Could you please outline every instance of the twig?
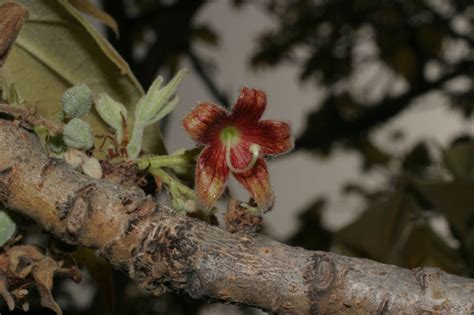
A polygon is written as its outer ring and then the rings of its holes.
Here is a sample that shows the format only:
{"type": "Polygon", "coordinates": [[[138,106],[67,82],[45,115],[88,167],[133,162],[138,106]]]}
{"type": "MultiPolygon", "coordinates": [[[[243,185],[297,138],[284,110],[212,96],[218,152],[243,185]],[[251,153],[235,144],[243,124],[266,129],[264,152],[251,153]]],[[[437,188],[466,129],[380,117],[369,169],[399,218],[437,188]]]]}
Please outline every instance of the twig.
{"type": "Polygon", "coordinates": [[[219,89],[216,84],[211,78],[208,72],[204,68],[203,63],[194,51],[192,47],[191,47],[185,52],[189,58],[194,69],[200,77],[206,86],[209,91],[216,99],[220,104],[227,108],[231,107],[227,96],[222,92],[219,89]]]}

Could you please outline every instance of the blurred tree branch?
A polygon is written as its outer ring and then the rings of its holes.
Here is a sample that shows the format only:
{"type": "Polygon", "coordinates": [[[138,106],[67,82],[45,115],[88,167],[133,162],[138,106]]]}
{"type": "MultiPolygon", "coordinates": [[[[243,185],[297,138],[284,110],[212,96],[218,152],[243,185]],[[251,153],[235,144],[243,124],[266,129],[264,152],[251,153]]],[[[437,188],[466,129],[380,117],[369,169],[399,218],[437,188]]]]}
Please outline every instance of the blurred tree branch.
{"type": "Polygon", "coordinates": [[[206,0],[187,1],[183,0],[176,1],[172,5],[162,1],[154,1],[150,3],[141,3],[137,1],[132,3],[138,12],[132,15],[124,0],[104,0],[104,9],[113,16],[118,23],[121,35],[117,38],[112,31],[108,30],[108,39],[117,50],[129,63],[132,70],[145,88],[149,86],[159,72],[167,68],[170,74],[177,72],[180,60],[187,57],[206,88],[213,97],[223,105],[228,106],[229,102],[226,96],[220,89],[202,60],[196,53],[194,47],[196,40],[214,46],[217,42],[217,36],[211,28],[206,25],[201,26],[196,24],[195,18],[200,9],[207,4],[206,0]],[[148,32],[154,35],[149,47],[144,47],[144,57],[137,57],[134,52],[138,46],[144,42],[148,32]]]}
{"type": "Polygon", "coordinates": [[[402,95],[392,98],[386,98],[379,102],[365,109],[360,110],[357,114],[355,118],[346,119],[340,108],[333,103],[336,101],[332,96],[320,109],[313,113],[307,118],[310,123],[297,141],[297,147],[304,148],[316,148],[327,150],[336,142],[344,140],[358,139],[364,136],[374,128],[386,122],[413,104],[414,99],[434,90],[442,88],[443,84],[465,73],[474,67],[474,61],[467,60],[453,67],[453,69],[434,81],[424,81],[418,84],[402,95]],[[315,119],[317,115],[321,116],[316,122],[315,119]],[[331,126],[329,133],[327,126],[331,126]]]}
{"type": "MultiPolygon", "coordinates": [[[[265,10],[278,21],[274,28],[261,35],[259,48],[252,58],[252,64],[256,66],[268,65],[273,66],[286,61],[300,67],[301,79],[315,78],[318,84],[328,91],[328,98],[309,115],[306,129],[300,137],[298,148],[328,153],[335,144],[346,144],[366,155],[360,143],[366,143],[373,128],[382,125],[415,103],[415,99],[432,91],[441,90],[447,94],[451,93],[442,89],[442,84],[459,76],[472,76],[474,69],[472,65],[472,55],[474,41],[471,36],[473,25],[469,10],[473,7],[464,1],[451,0],[440,3],[427,0],[368,1],[370,0],[321,2],[301,0],[290,2],[278,0],[266,0],[265,10]],[[468,52],[455,60],[447,56],[455,49],[452,40],[464,43],[468,52]],[[385,70],[372,76],[365,74],[366,83],[351,84],[351,80],[364,80],[363,71],[374,65],[385,70]],[[378,99],[369,101],[363,97],[368,91],[375,90],[384,84],[383,93],[378,93],[378,99]],[[442,75],[436,78],[428,77],[427,70],[431,63],[438,65],[442,75]],[[389,90],[402,81],[406,86],[406,90],[394,98],[389,90]],[[464,31],[455,28],[453,19],[462,19],[464,31]],[[388,76],[392,76],[397,80],[384,81],[388,76]]],[[[461,107],[466,114],[472,112],[461,107]]]]}
{"type": "Polygon", "coordinates": [[[216,99],[219,103],[228,108],[231,107],[227,96],[221,92],[215,83],[210,76],[203,63],[205,63],[201,60],[192,47],[190,47],[186,52],[196,73],[199,75],[206,86],[211,93],[216,99]]]}

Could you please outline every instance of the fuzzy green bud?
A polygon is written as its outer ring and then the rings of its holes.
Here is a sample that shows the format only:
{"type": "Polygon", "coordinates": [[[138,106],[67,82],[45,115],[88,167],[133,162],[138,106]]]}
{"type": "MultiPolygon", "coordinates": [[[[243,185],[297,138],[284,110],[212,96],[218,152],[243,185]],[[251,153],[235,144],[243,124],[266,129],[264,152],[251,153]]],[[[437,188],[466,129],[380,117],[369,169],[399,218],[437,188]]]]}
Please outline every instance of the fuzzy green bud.
{"type": "Polygon", "coordinates": [[[87,159],[86,159],[82,165],[82,169],[83,173],[93,178],[99,179],[103,177],[103,172],[102,167],[100,163],[96,158],[92,157],[87,159]]]}
{"type": "Polygon", "coordinates": [[[91,90],[84,84],[80,84],[72,87],[66,90],[62,96],[61,103],[62,101],[62,109],[66,116],[70,118],[79,118],[85,115],[91,108],[93,104],[93,95],[91,90]]]}
{"type": "Polygon", "coordinates": [[[93,135],[91,127],[88,123],[77,118],[75,118],[70,121],[64,126],[63,135],[63,139],[65,144],[69,147],[81,150],[87,150],[93,147],[93,135]]]}

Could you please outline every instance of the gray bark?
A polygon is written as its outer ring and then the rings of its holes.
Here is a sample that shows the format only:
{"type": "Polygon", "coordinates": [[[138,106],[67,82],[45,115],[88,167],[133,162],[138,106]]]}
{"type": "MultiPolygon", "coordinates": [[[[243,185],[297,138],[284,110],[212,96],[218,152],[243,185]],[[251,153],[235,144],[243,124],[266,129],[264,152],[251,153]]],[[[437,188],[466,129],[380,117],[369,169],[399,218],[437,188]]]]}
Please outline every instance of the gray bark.
{"type": "Polygon", "coordinates": [[[366,314],[474,314],[474,280],[451,275],[432,268],[405,269],[368,260],[341,256],[331,253],[310,251],[282,244],[263,236],[246,234],[231,234],[219,228],[179,214],[159,204],[135,185],[93,179],[73,169],[62,161],[48,156],[36,135],[31,132],[26,121],[32,117],[23,117],[3,104],[0,108],[0,203],[34,220],[45,230],[66,242],[95,249],[99,255],[108,259],[113,266],[128,273],[142,287],[158,295],[167,290],[186,293],[193,298],[229,303],[249,305],[277,314],[331,314],[335,313],[366,314]]]}

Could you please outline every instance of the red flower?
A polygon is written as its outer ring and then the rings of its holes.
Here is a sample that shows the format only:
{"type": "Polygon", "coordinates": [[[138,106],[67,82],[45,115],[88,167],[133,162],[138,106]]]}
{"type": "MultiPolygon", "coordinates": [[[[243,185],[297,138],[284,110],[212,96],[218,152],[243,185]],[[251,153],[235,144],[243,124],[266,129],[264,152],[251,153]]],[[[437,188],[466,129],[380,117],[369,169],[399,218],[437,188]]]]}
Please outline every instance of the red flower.
{"type": "Polygon", "coordinates": [[[273,194],[270,186],[268,170],[263,156],[273,156],[284,153],[292,149],[294,145],[289,124],[284,122],[272,120],[260,120],[266,106],[266,94],[259,89],[243,88],[237,101],[230,113],[220,106],[207,103],[201,103],[189,114],[183,119],[183,126],[195,141],[206,145],[199,157],[196,168],[196,180],[195,187],[199,198],[205,207],[211,207],[223,192],[230,172],[250,193],[262,210],[270,208],[273,202],[273,194]]]}

